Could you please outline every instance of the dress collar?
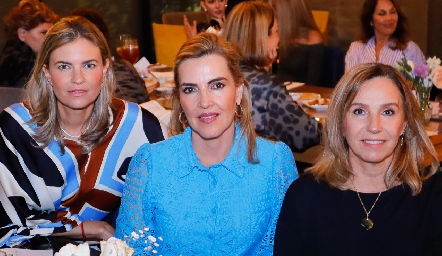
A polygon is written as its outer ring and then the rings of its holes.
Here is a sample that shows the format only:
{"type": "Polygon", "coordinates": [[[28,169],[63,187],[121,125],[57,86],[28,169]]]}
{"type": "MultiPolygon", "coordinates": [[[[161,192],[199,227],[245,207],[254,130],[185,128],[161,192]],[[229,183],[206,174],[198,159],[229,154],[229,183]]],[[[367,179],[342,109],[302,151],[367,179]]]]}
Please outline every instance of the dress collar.
{"type": "Polygon", "coordinates": [[[180,164],[178,174],[180,178],[184,177],[194,171],[208,172],[215,168],[219,168],[224,169],[231,172],[239,177],[243,177],[245,167],[248,163],[246,146],[245,140],[241,134],[241,130],[235,122],[235,133],[234,142],[228,154],[224,160],[219,163],[213,165],[209,167],[202,165],[197,156],[193,148],[191,140],[192,132],[191,127],[187,127],[183,134],[183,143],[185,152],[188,152],[185,155],[187,159],[183,159],[180,164]],[[188,163],[184,162],[188,160],[188,163]]]}

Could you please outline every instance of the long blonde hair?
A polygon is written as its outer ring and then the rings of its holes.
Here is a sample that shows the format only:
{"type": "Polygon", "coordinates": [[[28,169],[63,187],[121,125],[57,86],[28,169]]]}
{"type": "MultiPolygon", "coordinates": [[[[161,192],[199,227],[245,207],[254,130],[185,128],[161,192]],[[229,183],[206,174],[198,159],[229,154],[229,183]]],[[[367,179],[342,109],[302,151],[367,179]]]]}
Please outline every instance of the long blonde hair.
{"type": "Polygon", "coordinates": [[[251,93],[249,84],[240,71],[239,66],[240,57],[232,46],[222,38],[210,33],[200,33],[183,44],[176,57],[174,65],[174,78],[175,86],[173,89],[173,109],[171,117],[171,127],[173,134],[182,133],[187,126],[187,123],[182,124],[180,121],[180,116],[183,112],[180,102],[178,89],[180,82],[180,77],[179,68],[184,61],[191,59],[195,59],[210,55],[218,55],[225,59],[228,69],[234,80],[236,87],[244,83],[242,98],[240,104],[242,117],[235,117],[235,121],[241,131],[241,136],[244,136],[246,140],[248,161],[252,163],[258,162],[256,154],[256,135],[252,121],[251,112],[251,93]]]}
{"type": "Polygon", "coordinates": [[[274,25],[275,17],[272,7],[265,2],[253,1],[246,1],[236,5],[228,15],[223,33],[224,38],[234,46],[240,54],[242,59],[241,61],[251,66],[264,67],[270,65],[273,61],[268,52],[268,38],[271,34],[271,30],[274,25]]]}
{"type": "Polygon", "coordinates": [[[401,94],[402,102],[402,109],[404,113],[405,130],[403,136],[403,146],[399,142],[394,151],[393,161],[384,178],[385,185],[389,189],[399,182],[408,185],[414,195],[420,192],[422,187],[422,182],[435,173],[439,167],[439,163],[435,149],[427,135],[421,120],[418,104],[410,89],[409,85],[394,67],[377,63],[370,63],[357,66],[344,75],[335,88],[330,103],[324,130],[323,139],[324,149],[315,165],[306,171],[312,172],[317,180],[322,180],[337,188],[344,189],[344,185],[353,174],[348,157],[348,145],[343,135],[345,115],[364,82],[377,77],[384,77],[390,79],[401,94]],[[427,170],[424,165],[425,156],[430,156],[431,166],[427,170]]]}
{"type": "Polygon", "coordinates": [[[114,86],[114,76],[112,67],[111,56],[106,40],[101,32],[93,24],[83,17],[67,17],[62,19],[51,27],[47,33],[41,49],[38,54],[32,75],[26,86],[25,98],[25,102],[29,107],[32,118],[29,122],[30,125],[37,125],[36,132],[34,138],[41,148],[48,146],[55,138],[64,153],[64,147],[63,134],[60,127],[60,117],[58,112],[57,101],[51,85],[43,72],[43,66],[49,66],[49,62],[52,52],[58,48],[81,38],[88,40],[100,49],[103,63],[109,60],[109,67],[104,77],[100,93],[95,102],[90,122],[90,127],[80,138],[84,153],[90,152],[95,146],[99,144],[106,134],[110,125],[111,115],[110,117],[111,102],[113,98],[114,86]]]}

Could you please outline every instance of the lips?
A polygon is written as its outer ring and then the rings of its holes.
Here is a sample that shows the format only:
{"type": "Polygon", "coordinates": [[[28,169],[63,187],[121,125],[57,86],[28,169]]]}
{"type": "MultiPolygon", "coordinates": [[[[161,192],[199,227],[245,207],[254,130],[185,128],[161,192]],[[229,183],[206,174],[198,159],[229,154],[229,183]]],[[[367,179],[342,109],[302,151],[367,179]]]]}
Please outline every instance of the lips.
{"type": "Polygon", "coordinates": [[[74,95],[77,96],[86,94],[88,91],[84,89],[73,89],[68,91],[69,93],[74,95]]]}
{"type": "Polygon", "coordinates": [[[377,145],[385,143],[385,140],[363,140],[364,143],[371,145],[377,145]]]}
{"type": "Polygon", "coordinates": [[[202,113],[204,114],[200,114],[198,117],[199,120],[205,123],[210,123],[214,121],[219,115],[220,114],[214,113],[202,113]]]}

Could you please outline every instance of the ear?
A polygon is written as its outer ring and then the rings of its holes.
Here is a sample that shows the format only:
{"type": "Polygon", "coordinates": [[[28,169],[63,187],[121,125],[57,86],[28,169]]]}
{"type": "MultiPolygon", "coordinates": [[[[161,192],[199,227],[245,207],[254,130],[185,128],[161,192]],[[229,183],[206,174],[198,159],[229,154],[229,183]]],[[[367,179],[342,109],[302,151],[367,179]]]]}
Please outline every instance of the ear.
{"type": "Polygon", "coordinates": [[[109,67],[109,63],[110,63],[109,59],[106,59],[103,67],[103,79],[109,67]]]}
{"type": "Polygon", "coordinates": [[[243,95],[244,87],[244,83],[243,83],[237,87],[236,96],[236,104],[239,105],[240,105],[243,95]]]}
{"type": "Polygon", "coordinates": [[[48,69],[47,68],[46,64],[44,64],[42,68],[42,70],[45,76],[50,83],[52,83],[51,80],[52,82],[51,78],[51,75],[48,69]]]}
{"type": "Polygon", "coordinates": [[[27,33],[27,30],[23,28],[18,28],[17,30],[17,34],[19,38],[22,42],[25,42],[27,33]]]}
{"type": "Polygon", "coordinates": [[[200,4],[202,8],[206,11],[207,11],[207,6],[205,5],[205,1],[203,0],[199,2],[201,3],[200,4]]]}

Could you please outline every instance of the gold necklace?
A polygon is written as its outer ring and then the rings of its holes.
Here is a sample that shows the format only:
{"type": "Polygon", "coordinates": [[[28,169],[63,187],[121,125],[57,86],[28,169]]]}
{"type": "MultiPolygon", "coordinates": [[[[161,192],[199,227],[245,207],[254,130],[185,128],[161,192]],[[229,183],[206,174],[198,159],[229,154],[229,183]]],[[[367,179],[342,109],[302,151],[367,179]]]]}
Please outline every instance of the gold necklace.
{"type": "Polygon", "coordinates": [[[371,207],[369,211],[367,211],[365,205],[364,205],[359,193],[356,189],[353,182],[354,191],[355,190],[357,194],[357,195],[362,206],[366,214],[366,217],[362,219],[361,224],[366,230],[369,230],[373,228],[374,224],[374,223],[369,217],[369,215],[373,209],[376,204],[382,193],[380,191],[375,201],[371,207]]]}

